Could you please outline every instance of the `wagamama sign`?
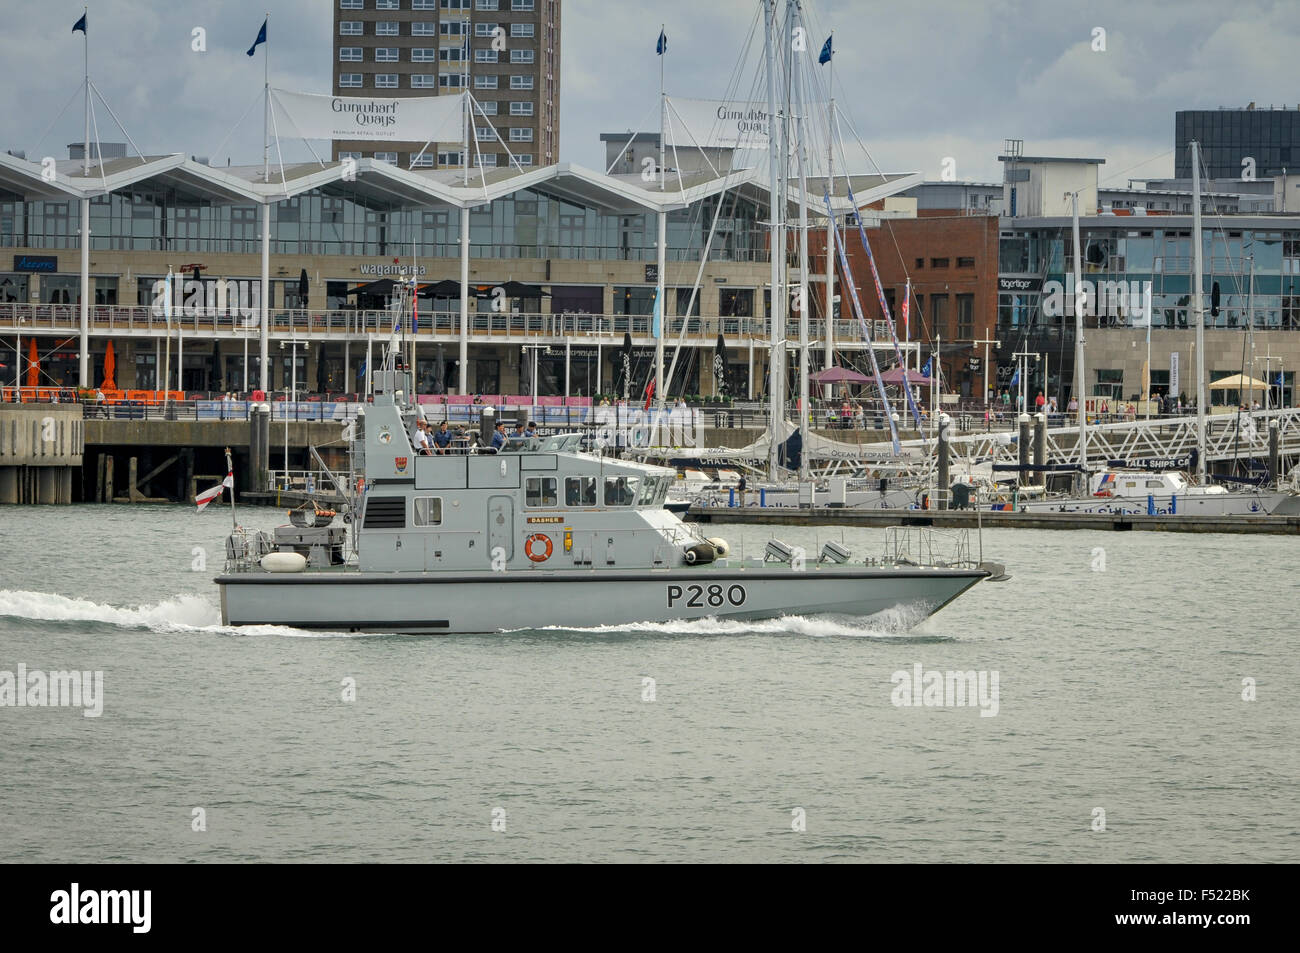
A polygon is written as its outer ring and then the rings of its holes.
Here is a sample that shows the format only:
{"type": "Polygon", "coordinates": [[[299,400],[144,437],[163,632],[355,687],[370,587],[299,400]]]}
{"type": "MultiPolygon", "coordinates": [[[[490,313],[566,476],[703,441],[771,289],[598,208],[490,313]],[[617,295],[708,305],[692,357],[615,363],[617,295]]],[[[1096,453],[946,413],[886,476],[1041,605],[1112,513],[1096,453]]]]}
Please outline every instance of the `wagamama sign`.
{"type": "Polygon", "coordinates": [[[278,109],[289,121],[289,128],[305,139],[330,139],[402,142],[460,141],[463,133],[463,95],[396,98],[374,97],[346,97],[273,90],[273,98],[278,109]]]}

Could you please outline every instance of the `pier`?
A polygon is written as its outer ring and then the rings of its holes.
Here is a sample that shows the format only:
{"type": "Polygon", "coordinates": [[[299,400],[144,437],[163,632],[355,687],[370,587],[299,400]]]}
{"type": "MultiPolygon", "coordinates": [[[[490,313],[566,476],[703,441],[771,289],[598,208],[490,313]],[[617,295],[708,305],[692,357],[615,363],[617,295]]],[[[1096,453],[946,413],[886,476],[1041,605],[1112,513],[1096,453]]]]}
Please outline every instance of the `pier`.
{"type": "Polygon", "coordinates": [[[979,527],[1060,530],[1145,531],[1153,532],[1300,535],[1300,516],[1226,516],[1036,513],[1005,511],[945,510],[890,510],[825,507],[804,508],[788,507],[743,507],[692,506],[686,519],[702,523],[727,523],[761,525],[888,527],[897,526],[973,529],[979,527]]]}

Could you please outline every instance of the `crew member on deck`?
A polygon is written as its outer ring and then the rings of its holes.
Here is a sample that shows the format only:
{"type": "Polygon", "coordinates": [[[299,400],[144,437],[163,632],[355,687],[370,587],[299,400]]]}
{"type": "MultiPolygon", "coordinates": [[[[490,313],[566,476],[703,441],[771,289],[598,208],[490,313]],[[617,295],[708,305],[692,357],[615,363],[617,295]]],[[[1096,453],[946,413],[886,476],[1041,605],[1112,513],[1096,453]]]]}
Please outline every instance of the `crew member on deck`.
{"type": "Polygon", "coordinates": [[[440,422],[438,431],[434,434],[433,441],[436,454],[446,454],[451,443],[452,435],[448,428],[447,421],[440,422]]]}
{"type": "Polygon", "coordinates": [[[497,453],[505,446],[506,439],[505,425],[503,421],[497,423],[490,444],[490,452],[497,453]]]}

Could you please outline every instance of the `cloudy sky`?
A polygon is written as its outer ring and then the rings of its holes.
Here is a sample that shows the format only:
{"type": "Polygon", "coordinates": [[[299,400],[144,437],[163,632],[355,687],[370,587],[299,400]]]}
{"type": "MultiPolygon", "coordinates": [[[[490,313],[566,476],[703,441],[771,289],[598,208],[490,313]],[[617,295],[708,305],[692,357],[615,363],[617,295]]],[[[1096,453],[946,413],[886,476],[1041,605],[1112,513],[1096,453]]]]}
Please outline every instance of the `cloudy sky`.
{"type": "MultiPolygon", "coordinates": [[[[1172,174],[1174,110],[1248,103],[1300,106],[1300,90],[1288,82],[1300,40],[1300,20],[1294,0],[1142,0],[1094,0],[1086,4],[1056,0],[806,0],[814,55],[828,31],[835,30],[835,95],[880,167],[939,178],[945,157],[953,157],[958,179],[1000,181],[999,154],[1004,137],[1024,139],[1026,153],[1102,156],[1105,184],[1172,174]]],[[[151,0],[91,0],[91,76],[138,145],[148,153],[181,151],[244,164],[260,161],[261,121],[255,106],[236,129],[240,114],[261,95],[262,63],[245,55],[268,8],[271,13],[271,85],[327,93],[331,83],[332,0],[151,0]],[[207,52],[192,51],[192,30],[205,28],[207,52]]],[[[721,98],[731,85],[749,91],[758,65],[754,52],[741,64],[758,0],[659,0],[654,5],[624,0],[563,0],[561,158],[595,169],[603,163],[599,132],[654,127],[660,63],[653,50],[662,22],[670,39],[665,82],[670,95],[721,98]]],[[[81,139],[81,35],[69,33],[85,1],[44,0],[9,20],[0,36],[2,148],[65,158],[67,143],[81,139]]],[[[100,139],[122,139],[106,112],[97,107],[100,139]]],[[[284,142],[285,159],[308,156],[301,143],[284,142]]]]}

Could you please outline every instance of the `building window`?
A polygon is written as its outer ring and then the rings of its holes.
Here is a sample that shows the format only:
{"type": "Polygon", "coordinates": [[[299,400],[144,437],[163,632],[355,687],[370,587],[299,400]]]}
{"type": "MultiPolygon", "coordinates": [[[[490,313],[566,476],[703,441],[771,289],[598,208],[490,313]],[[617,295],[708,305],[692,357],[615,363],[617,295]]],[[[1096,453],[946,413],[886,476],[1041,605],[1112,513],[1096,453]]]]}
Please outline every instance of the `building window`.
{"type": "Polygon", "coordinates": [[[516,101],[510,103],[510,115],[515,116],[531,116],[534,112],[534,104],[530,101],[524,101],[522,102],[516,101]]]}
{"type": "Polygon", "coordinates": [[[932,332],[951,339],[952,335],[947,325],[948,317],[947,313],[948,295],[931,295],[930,315],[932,332]]]}
{"type": "Polygon", "coordinates": [[[410,78],[411,80],[411,88],[416,89],[421,89],[436,88],[437,84],[436,77],[431,74],[412,74],[410,78]]]}
{"type": "Polygon", "coordinates": [[[477,74],[474,78],[474,87],[477,89],[498,89],[498,77],[495,75],[486,76],[477,74]]]}
{"type": "Polygon", "coordinates": [[[441,73],[439,76],[439,88],[462,88],[464,79],[463,74],[457,73],[441,73]]]}
{"type": "Polygon", "coordinates": [[[363,62],[363,50],[359,47],[339,47],[339,60],[342,62],[363,62]]]}
{"type": "Polygon", "coordinates": [[[497,156],[494,152],[487,154],[480,154],[475,157],[475,165],[479,167],[492,168],[497,166],[497,156]]]}
{"type": "Polygon", "coordinates": [[[490,49],[476,49],[474,52],[474,61],[480,63],[494,63],[498,62],[498,51],[490,49]]]}
{"type": "Polygon", "coordinates": [[[526,89],[534,89],[534,77],[527,75],[512,75],[510,78],[510,88],[515,90],[526,89]]]}
{"type": "Polygon", "coordinates": [[[958,257],[955,265],[959,268],[973,268],[975,265],[975,259],[972,257],[958,257]]]}
{"type": "Polygon", "coordinates": [[[459,36],[464,34],[466,25],[463,21],[452,20],[450,21],[441,21],[439,24],[439,31],[441,35],[448,36],[459,36]]]}
{"type": "Polygon", "coordinates": [[[498,0],[476,0],[476,9],[480,11],[497,11],[499,8],[498,0]]]}
{"type": "Polygon", "coordinates": [[[411,48],[411,61],[418,63],[436,62],[437,58],[437,51],[432,48],[411,48]]]}
{"type": "Polygon", "coordinates": [[[426,152],[413,156],[411,160],[411,167],[415,168],[428,167],[433,167],[435,163],[435,158],[434,153],[426,152]]]}
{"type": "Polygon", "coordinates": [[[400,36],[400,24],[396,21],[378,21],[376,24],[376,36],[400,36]]]}
{"type": "Polygon", "coordinates": [[[532,154],[518,154],[514,157],[520,166],[532,166],[534,158],[532,154]]]}
{"type": "Polygon", "coordinates": [[[469,0],[441,0],[441,9],[446,10],[468,10],[470,6],[469,0]]]}
{"type": "Polygon", "coordinates": [[[437,8],[436,0],[413,0],[411,10],[433,10],[437,8]]]}
{"type": "Polygon", "coordinates": [[[533,141],[534,135],[533,129],[529,127],[511,127],[509,134],[510,141],[517,142],[529,142],[533,141]]]}
{"type": "Polygon", "coordinates": [[[362,153],[358,151],[340,151],[339,156],[340,160],[352,159],[353,160],[360,160],[362,157],[362,153]]]}
{"type": "Polygon", "coordinates": [[[373,157],[378,161],[396,165],[398,161],[398,152],[376,152],[373,157]]]}
{"type": "Polygon", "coordinates": [[[943,258],[930,258],[930,268],[945,268],[949,267],[949,259],[945,257],[943,258]]]}
{"type": "Polygon", "coordinates": [[[553,477],[529,477],[526,481],[526,490],[525,501],[527,507],[553,507],[558,505],[557,486],[557,479],[553,477]]]}
{"type": "Polygon", "coordinates": [[[496,141],[497,137],[494,131],[491,127],[475,127],[475,136],[477,141],[496,141]]]}
{"type": "Polygon", "coordinates": [[[375,88],[398,88],[398,74],[390,73],[377,73],[375,76],[375,88]]]}
{"type": "Polygon", "coordinates": [[[497,23],[482,22],[474,23],[475,35],[479,37],[491,37],[495,35],[495,31],[497,28],[497,23]]]}
{"type": "Polygon", "coordinates": [[[413,522],[415,526],[432,526],[441,524],[441,498],[433,497],[416,497],[413,501],[414,515],[413,522]]]}
{"type": "Polygon", "coordinates": [[[924,269],[924,258],[915,258],[915,269],[924,269]]]}
{"type": "Polygon", "coordinates": [[[376,62],[399,62],[400,58],[398,48],[387,48],[379,47],[374,50],[376,62]]]}
{"type": "Polygon", "coordinates": [[[535,53],[531,50],[525,50],[515,49],[510,51],[510,62],[516,64],[532,64],[535,60],[535,53]]]}
{"type": "Polygon", "coordinates": [[[535,25],[532,23],[512,23],[510,26],[510,36],[518,38],[530,38],[535,36],[535,25]]]}
{"type": "Polygon", "coordinates": [[[1114,400],[1120,398],[1123,390],[1123,369],[1096,369],[1096,379],[1091,396],[1103,397],[1114,400]]]}
{"type": "Polygon", "coordinates": [[[440,166],[459,166],[461,163],[461,154],[458,152],[446,152],[437,154],[437,164],[440,166]]]}
{"type": "Polygon", "coordinates": [[[475,114],[485,116],[494,116],[498,114],[498,103],[495,101],[490,101],[486,102],[475,102],[475,114]]]}
{"type": "Polygon", "coordinates": [[[511,0],[511,11],[533,11],[535,8],[534,0],[511,0]]]}
{"type": "Polygon", "coordinates": [[[364,35],[364,24],[360,21],[340,21],[339,29],[340,35],[347,36],[360,36],[364,35]]]}
{"type": "Polygon", "coordinates": [[[400,10],[400,0],[376,0],[376,10],[400,10]]]}
{"type": "Polygon", "coordinates": [[[411,27],[411,36],[432,36],[437,35],[437,24],[430,22],[412,22],[411,27]]]}
{"type": "Polygon", "coordinates": [[[961,340],[972,340],[974,333],[974,296],[970,294],[960,294],[956,296],[957,312],[957,324],[956,339],[961,340]]]}
{"type": "Polygon", "coordinates": [[[364,9],[364,0],[340,0],[340,9],[347,10],[359,10],[364,9]]]}
{"type": "Polygon", "coordinates": [[[443,62],[461,62],[464,58],[464,52],[462,48],[457,47],[453,48],[449,47],[439,49],[439,59],[443,62]]]}
{"type": "Polygon", "coordinates": [[[339,77],[339,84],[340,88],[361,88],[363,85],[363,75],[360,73],[341,73],[339,77]]]}

